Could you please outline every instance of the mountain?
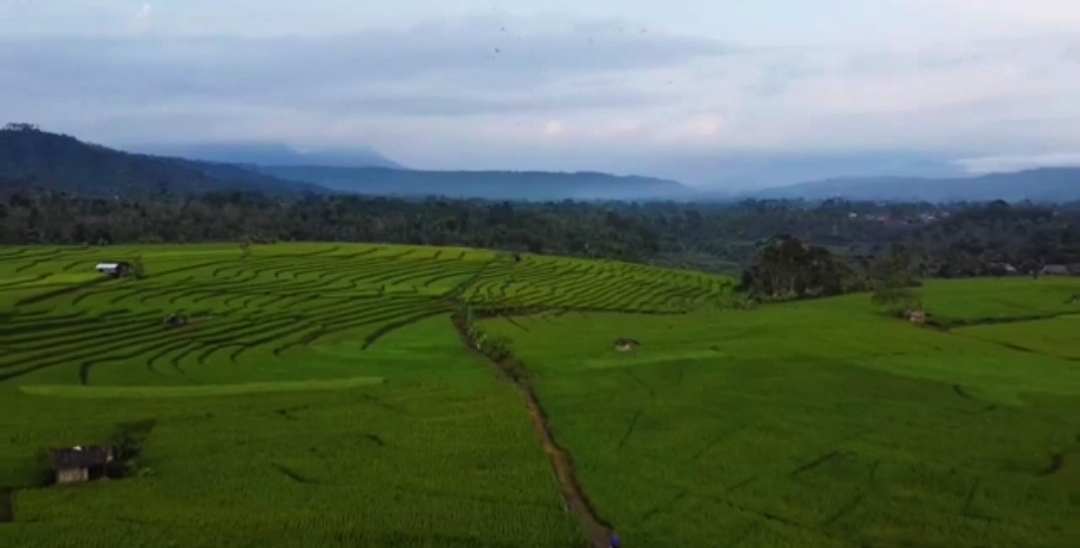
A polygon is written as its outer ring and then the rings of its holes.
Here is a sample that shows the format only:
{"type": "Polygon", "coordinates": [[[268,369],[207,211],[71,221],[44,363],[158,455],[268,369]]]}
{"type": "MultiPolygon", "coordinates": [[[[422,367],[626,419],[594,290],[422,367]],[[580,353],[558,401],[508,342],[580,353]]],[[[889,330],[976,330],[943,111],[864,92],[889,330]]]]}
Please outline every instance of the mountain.
{"type": "Polygon", "coordinates": [[[243,142],[241,143],[205,143],[182,145],[146,145],[133,148],[142,152],[158,155],[179,157],[194,160],[247,165],[278,166],[313,165],[336,167],[379,167],[393,169],[405,169],[404,167],[384,157],[374,150],[362,148],[350,149],[342,148],[303,153],[283,144],[273,143],[243,142]]]}
{"type": "Polygon", "coordinates": [[[682,199],[693,195],[689,188],[673,181],[639,176],[618,176],[604,173],[584,172],[569,173],[525,171],[437,171],[399,170],[383,168],[348,168],[317,166],[258,166],[260,172],[277,178],[315,184],[339,191],[373,195],[417,196],[438,195],[454,198],[482,198],[496,200],[527,200],[540,201],[573,199],[582,200],[682,199]]]}
{"type": "Polygon", "coordinates": [[[70,136],[45,132],[26,124],[10,124],[0,131],[0,190],[29,190],[35,188],[58,190],[87,195],[125,195],[156,193],[165,190],[179,193],[236,190],[257,191],[269,194],[290,194],[306,192],[327,192],[324,188],[309,184],[284,180],[234,165],[128,153],[80,141],[70,136]]]}
{"type": "Polygon", "coordinates": [[[790,199],[799,198],[811,200],[834,198],[843,198],[852,200],[945,202],[950,201],[984,201],[1003,200],[1007,201],[1066,202],[1080,200],[1080,168],[1040,168],[1010,173],[995,173],[974,177],[928,178],[902,177],[861,177],[837,178],[766,189],[749,193],[745,196],[761,199],[790,199]]]}

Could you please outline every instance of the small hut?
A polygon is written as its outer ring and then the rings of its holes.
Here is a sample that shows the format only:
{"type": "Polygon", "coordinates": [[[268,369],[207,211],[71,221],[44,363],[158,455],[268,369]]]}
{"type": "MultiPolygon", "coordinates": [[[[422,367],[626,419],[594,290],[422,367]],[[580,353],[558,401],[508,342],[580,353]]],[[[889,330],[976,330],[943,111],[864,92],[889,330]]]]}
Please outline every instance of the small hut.
{"type": "Polygon", "coordinates": [[[59,450],[54,455],[54,466],[57,484],[64,484],[96,480],[105,477],[107,465],[113,461],[113,450],[109,447],[89,447],[85,448],[78,446],[67,449],[59,450]]]}
{"type": "Polygon", "coordinates": [[[115,278],[128,276],[132,271],[132,264],[125,262],[116,262],[114,263],[100,263],[96,265],[96,270],[101,273],[106,274],[115,278]]]}
{"type": "Polygon", "coordinates": [[[918,325],[924,325],[926,322],[926,313],[921,310],[913,310],[907,312],[907,319],[912,323],[918,325]]]}
{"type": "Polygon", "coordinates": [[[615,349],[620,352],[627,352],[635,349],[640,346],[640,343],[636,340],[624,338],[621,338],[615,341],[615,349]]]}

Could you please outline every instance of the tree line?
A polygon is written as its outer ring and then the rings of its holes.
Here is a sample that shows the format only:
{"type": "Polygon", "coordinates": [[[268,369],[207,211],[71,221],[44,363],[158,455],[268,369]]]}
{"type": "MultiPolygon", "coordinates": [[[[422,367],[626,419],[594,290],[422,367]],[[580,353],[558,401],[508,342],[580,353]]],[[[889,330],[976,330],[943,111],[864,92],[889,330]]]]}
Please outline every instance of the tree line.
{"type": "Polygon", "coordinates": [[[347,195],[272,196],[240,192],[100,198],[55,192],[12,192],[0,199],[0,245],[95,245],[149,243],[321,241],[368,242],[488,248],[513,252],[612,259],[743,275],[761,295],[828,295],[863,289],[883,257],[904,256],[905,267],[916,278],[981,276],[1030,271],[1042,265],[1080,263],[1080,205],[1050,206],[1031,204],[877,204],[832,200],[820,203],[750,200],[732,203],[514,202],[434,198],[415,200],[347,195]]]}

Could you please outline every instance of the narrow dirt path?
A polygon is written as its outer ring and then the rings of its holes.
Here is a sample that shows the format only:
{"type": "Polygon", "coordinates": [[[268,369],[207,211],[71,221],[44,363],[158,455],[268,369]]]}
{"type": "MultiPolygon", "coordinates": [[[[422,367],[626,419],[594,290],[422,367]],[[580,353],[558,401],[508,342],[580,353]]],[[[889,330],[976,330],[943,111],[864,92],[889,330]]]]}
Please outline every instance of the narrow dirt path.
{"type": "Polygon", "coordinates": [[[542,447],[550,461],[567,508],[571,512],[577,517],[592,548],[609,548],[613,528],[598,515],[590,504],[576,477],[569,453],[556,442],[546,414],[529,380],[516,373],[521,365],[509,360],[498,362],[478,351],[470,344],[467,335],[458,328],[458,333],[467,347],[495,369],[497,375],[513,385],[523,398],[536,430],[540,437],[542,447]]]}
{"type": "Polygon", "coordinates": [[[575,514],[592,546],[596,548],[608,548],[613,529],[597,515],[589,503],[576,478],[569,454],[556,442],[552,433],[545,413],[531,387],[520,383],[514,383],[524,398],[535,427],[541,438],[542,446],[551,463],[568,509],[575,514]]]}

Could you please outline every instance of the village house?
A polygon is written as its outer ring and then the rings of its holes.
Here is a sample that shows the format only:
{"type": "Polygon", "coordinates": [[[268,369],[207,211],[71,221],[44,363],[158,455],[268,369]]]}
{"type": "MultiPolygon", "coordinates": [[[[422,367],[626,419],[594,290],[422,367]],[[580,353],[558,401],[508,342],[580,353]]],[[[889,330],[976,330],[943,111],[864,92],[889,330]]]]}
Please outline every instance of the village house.
{"type": "Polygon", "coordinates": [[[107,465],[113,461],[113,450],[108,447],[84,447],[78,446],[57,451],[54,455],[54,466],[57,484],[64,484],[89,481],[105,478],[107,465]]]}
{"type": "Polygon", "coordinates": [[[124,262],[117,262],[113,263],[100,263],[96,265],[96,270],[101,273],[106,274],[115,278],[127,276],[131,273],[132,267],[130,263],[124,262]]]}

